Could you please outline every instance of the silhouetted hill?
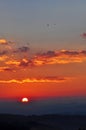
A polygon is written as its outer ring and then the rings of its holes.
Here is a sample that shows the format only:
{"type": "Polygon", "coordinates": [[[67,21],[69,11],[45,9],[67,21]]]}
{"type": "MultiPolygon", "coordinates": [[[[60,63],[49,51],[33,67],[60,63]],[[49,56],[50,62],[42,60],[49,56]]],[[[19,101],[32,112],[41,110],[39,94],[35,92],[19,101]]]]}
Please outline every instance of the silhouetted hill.
{"type": "Polygon", "coordinates": [[[80,116],[64,115],[50,115],[34,116],[36,115],[30,116],[16,115],[4,114],[0,114],[0,130],[8,130],[6,129],[11,130],[86,130],[86,116],[80,116]]]}

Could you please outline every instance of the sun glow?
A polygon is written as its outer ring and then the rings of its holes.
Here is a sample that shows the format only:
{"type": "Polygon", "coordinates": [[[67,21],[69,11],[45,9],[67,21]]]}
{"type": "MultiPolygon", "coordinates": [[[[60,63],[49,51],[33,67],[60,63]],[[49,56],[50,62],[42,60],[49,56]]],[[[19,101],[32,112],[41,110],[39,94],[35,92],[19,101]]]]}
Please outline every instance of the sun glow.
{"type": "Polygon", "coordinates": [[[29,99],[26,97],[22,98],[21,101],[22,103],[26,103],[29,102],[29,99]]]}

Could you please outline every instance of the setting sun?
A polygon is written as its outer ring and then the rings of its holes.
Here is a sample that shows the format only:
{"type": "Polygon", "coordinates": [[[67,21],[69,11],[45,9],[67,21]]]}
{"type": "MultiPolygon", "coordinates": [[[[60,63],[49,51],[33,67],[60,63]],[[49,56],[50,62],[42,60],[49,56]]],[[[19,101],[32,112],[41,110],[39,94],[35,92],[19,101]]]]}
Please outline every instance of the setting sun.
{"type": "Polygon", "coordinates": [[[25,98],[22,98],[21,102],[25,103],[29,102],[28,98],[24,97],[25,98]]]}

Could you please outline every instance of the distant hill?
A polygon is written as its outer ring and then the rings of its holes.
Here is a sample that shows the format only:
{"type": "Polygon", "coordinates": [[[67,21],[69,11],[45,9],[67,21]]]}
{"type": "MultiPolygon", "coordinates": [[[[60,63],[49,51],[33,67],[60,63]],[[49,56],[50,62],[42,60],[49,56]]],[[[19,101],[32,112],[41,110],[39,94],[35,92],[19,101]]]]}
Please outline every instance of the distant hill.
{"type": "Polygon", "coordinates": [[[0,130],[5,130],[3,129],[8,130],[6,129],[11,130],[86,130],[86,116],[82,116],[76,115],[77,116],[73,115],[75,116],[67,115],[44,115],[38,116],[32,115],[32,116],[16,115],[4,114],[0,114],[0,130]]]}

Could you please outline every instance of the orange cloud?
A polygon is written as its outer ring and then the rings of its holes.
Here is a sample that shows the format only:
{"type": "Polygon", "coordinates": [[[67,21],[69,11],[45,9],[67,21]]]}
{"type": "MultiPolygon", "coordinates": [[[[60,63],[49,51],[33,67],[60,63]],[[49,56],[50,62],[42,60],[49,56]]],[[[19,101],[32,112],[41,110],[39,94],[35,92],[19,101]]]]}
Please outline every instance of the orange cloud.
{"type": "Polygon", "coordinates": [[[9,40],[7,40],[3,38],[0,39],[0,44],[4,44],[2,45],[7,44],[14,44],[16,42],[9,40]]]}
{"type": "Polygon", "coordinates": [[[5,39],[0,39],[0,44],[7,44],[7,40],[5,39]]]}
{"type": "Polygon", "coordinates": [[[19,61],[15,60],[10,60],[5,62],[5,64],[10,65],[14,65],[18,67],[19,66],[28,66],[28,60],[24,58],[23,59],[19,61]]]}
{"type": "MultiPolygon", "coordinates": [[[[14,65],[14,70],[18,69],[16,68],[18,67],[22,67],[20,68],[25,67],[23,68],[28,67],[39,66],[46,65],[61,64],[77,63],[81,63],[86,62],[86,50],[76,51],[78,50],[74,51],[76,50],[62,50],[58,51],[48,51],[45,53],[39,53],[36,55],[30,58],[29,57],[25,58],[22,57],[24,56],[19,57],[21,56],[19,55],[18,57],[18,55],[11,57],[12,55],[13,54],[9,55],[9,53],[6,57],[7,51],[4,51],[0,53],[1,57],[0,55],[0,62],[1,60],[4,64],[9,66],[9,68],[13,67],[14,65]],[[23,58],[21,59],[20,59],[21,57],[23,58]],[[16,61],[15,59],[16,57],[16,61]]],[[[23,50],[21,51],[27,51],[25,50],[27,49],[23,50]]]]}
{"type": "Polygon", "coordinates": [[[21,66],[25,66],[24,67],[29,65],[29,63],[28,59],[23,58],[19,65],[21,66]]]}
{"type": "Polygon", "coordinates": [[[20,84],[27,83],[32,83],[30,82],[35,83],[44,83],[47,82],[45,83],[49,82],[53,83],[54,82],[58,83],[63,82],[70,79],[71,78],[66,78],[62,77],[64,78],[56,77],[46,77],[44,78],[29,78],[21,80],[11,79],[13,80],[0,80],[0,83],[16,83],[20,84]]]}
{"type": "Polygon", "coordinates": [[[0,56],[0,61],[4,61],[9,57],[4,55],[2,56],[0,56]]]}
{"type": "Polygon", "coordinates": [[[81,63],[86,61],[86,51],[82,50],[84,51],[72,51],[62,50],[60,51],[48,51],[47,53],[39,54],[36,56],[35,57],[33,60],[35,66],[36,65],[37,66],[49,64],[61,64],[76,63],[81,63]]]}
{"type": "Polygon", "coordinates": [[[18,66],[20,63],[20,62],[15,60],[11,61],[12,60],[5,62],[7,65],[14,65],[18,66]]]}
{"type": "Polygon", "coordinates": [[[13,70],[9,67],[0,67],[0,72],[8,71],[12,71],[13,70]]]}

